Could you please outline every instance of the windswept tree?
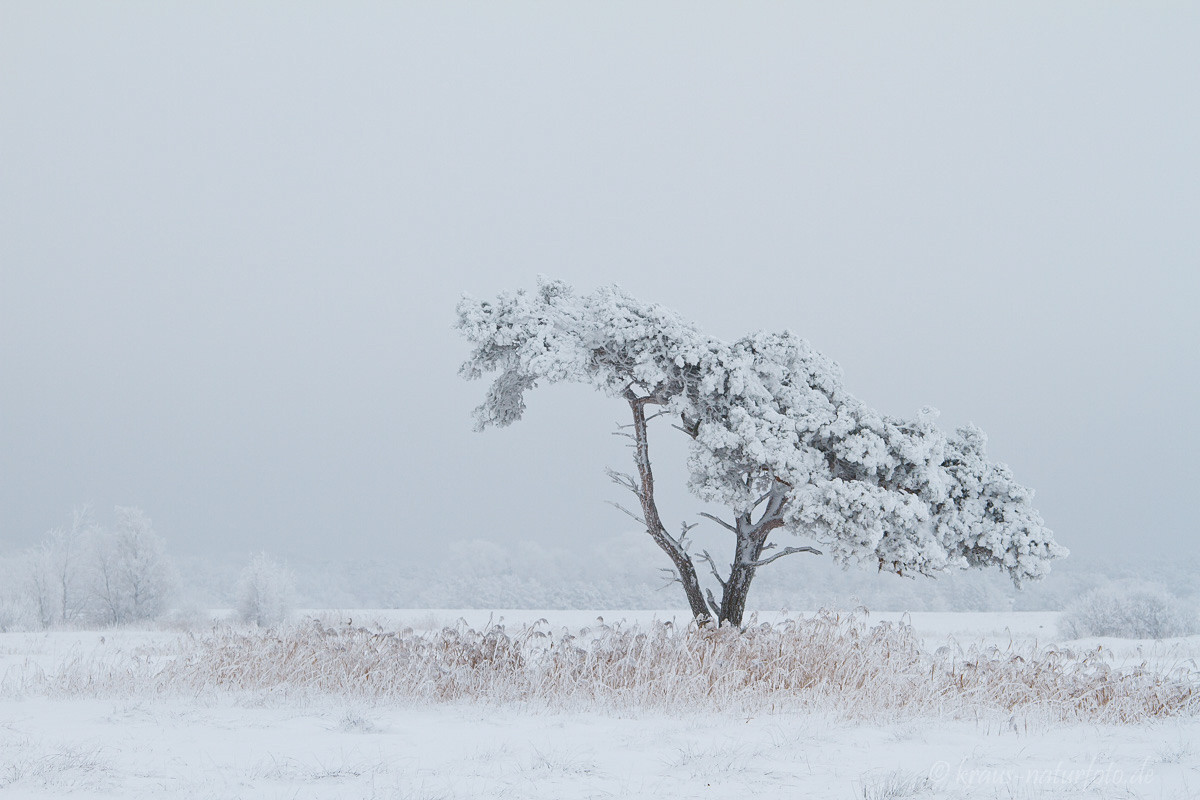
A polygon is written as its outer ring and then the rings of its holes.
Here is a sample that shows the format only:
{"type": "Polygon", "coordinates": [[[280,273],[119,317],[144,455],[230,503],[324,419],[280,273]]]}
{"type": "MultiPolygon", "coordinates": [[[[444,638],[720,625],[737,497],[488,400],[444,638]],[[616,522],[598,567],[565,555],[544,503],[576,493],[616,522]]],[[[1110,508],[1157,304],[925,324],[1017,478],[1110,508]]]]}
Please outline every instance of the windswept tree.
{"type": "Polygon", "coordinates": [[[695,617],[740,624],[755,571],[790,554],[827,552],[841,563],[864,563],[899,574],[934,574],[955,568],[998,566],[1017,584],[1045,576],[1053,559],[1064,555],[1032,504],[1033,491],[1015,482],[1007,466],[986,460],[984,432],[970,425],[947,435],[935,425],[936,412],[928,408],[912,419],[894,418],[871,409],[844,390],[840,368],[792,333],[754,333],[731,343],[715,339],[660,305],[641,302],[612,286],[581,296],[561,282],[541,280],[537,293],[504,293],[491,302],[464,296],[457,308],[457,327],[475,348],[459,372],[467,380],[497,373],[475,415],[478,429],[515,423],[525,411],[524,393],[542,383],[582,382],[629,405],[636,473],[610,472],[610,477],[635,495],[641,512],[634,515],[670,560],[695,617]],[[708,552],[691,552],[686,523],[673,535],[657,510],[649,447],[650,421],[663,416],[691,440],[688,487],[699,499],[729,508],[726,517],[703,514],[732,535],[732,560],[724,570],[708,552]],[[720,587],[720,599],[701,587],[696,562],[707,564],[720,587]],[[771,539],[778,530],[812,543],[782,546],[771,539]]]}

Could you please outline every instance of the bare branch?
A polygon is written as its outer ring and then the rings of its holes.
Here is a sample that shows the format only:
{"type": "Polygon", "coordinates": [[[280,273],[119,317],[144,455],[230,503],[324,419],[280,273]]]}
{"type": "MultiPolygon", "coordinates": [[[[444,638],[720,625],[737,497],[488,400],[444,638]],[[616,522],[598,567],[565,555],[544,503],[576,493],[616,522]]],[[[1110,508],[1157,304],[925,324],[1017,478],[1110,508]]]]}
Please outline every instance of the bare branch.
{"type": "Polygon", "coordinates": [[[699,554],[699,560],[707,562],[713,575],[723,588],[726,586],[726,581],[721,577],[714,560],[711,555],[706,549],[699,554]]]}
{"type": "Polygon", "coordinates": [[[637,481],[631,475],[617,471],[611,468],[606,468],[606,473],[613,482],[627,489],[640,498],[641,494],[637,481]]]}
{"type": "Polygon", "coordinates": [[[641,517],[637,515],[632,511],[613,501],[605,501],[610,505],[629,516],[643,526],[647,525],[646,521],[641,517]]]}
{"type": "MultiPolygon", "coordinates": [[[[683,538],[677,539],[671,536],[665,527],[660,522],[659,533],[662,538],[671,544],[681,557],[691,560],[685,548],[683,538]]],[[[685,525],[682,532],[682,536],[686,537],[688,529],[685,525]]]]}
{"type": "Polygon", "coordinates": [[[717,523],[728,530],[736,534],[739,533],[735,527],[715,516],[704,512],[700,512],[699,515],[707,518],[717,523]]]}
{"type": "Polygon", "coordinates": [[[691,530],[696,527],[698,523],[693,523],[689,524],[685,522],[681,524],[681,533],[677,541],[680,547],[685,551],[687,550],[686,541],[687,537],[691,530]]]}
{"type": "Polygon", "coordinates": [[[822,551],[812,547],[806,546],[801,547],[788,547],[767,558],[745,563],[745,566],[756,568],[764,566],[784,556],[795,553],[801,553],[806,552],[821,555],[822,551]]]}
{"type": "Polygon", "coordinates": [[[659,591],[668,588],[676,583],[683,583],[676,570],[669,568],[660,568],[659,571],[666,574],[667,582],[664,586],[660,587],[659,591]]]}

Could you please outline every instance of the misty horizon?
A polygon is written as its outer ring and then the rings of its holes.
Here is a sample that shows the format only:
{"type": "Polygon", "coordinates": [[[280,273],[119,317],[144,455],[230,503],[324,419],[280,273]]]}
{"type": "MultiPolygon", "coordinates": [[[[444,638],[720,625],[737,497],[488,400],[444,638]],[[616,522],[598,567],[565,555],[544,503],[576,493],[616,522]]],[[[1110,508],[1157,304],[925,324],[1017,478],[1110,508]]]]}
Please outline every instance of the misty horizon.
{"type": "MultiPolygon", "coordinates": [[[[474,434],[470,414],[486,387],[456,376],[469,348],[452,329],[456,299],[532,287],[541,272],[587,290],[610,283],[675,310],[717,338],[790,328],[843,367],[847,388],[871,407],[903,417],[935,405],[946,430],[973,421],[990,435],[989,455],[1012,466],[1061,544],[1085,558],[1198,553],[1190,491],[1196,480],[1200,264],[1200,76],[1191,68],[1197,12],[1089,8],[1090,25],[1064,26],[1038,6],[991,9],[699,8],[684,22],[665,7],[643,8],[635,27],[616,9],[362,7],[291,15],[266,5],[213,16],[200,10],[8,4],[0,14],[0,338],[0,555],[32,546],[83,503],[103,517],[117,504],[142,507],[175,554],[218,559],[263,550],[299,559],[435,560],[451,543],[471,540],[584,549],[631,531],[603,468],[624,468],[629,455],[611,433],[627,410],[581,387],[551,387],[531,395],[525,419],[509,429],[474,434]]],[[[664,511],[676,526],[704,507],[683,489],[683,445],[666,424],[651,434],[664,511]]]]}

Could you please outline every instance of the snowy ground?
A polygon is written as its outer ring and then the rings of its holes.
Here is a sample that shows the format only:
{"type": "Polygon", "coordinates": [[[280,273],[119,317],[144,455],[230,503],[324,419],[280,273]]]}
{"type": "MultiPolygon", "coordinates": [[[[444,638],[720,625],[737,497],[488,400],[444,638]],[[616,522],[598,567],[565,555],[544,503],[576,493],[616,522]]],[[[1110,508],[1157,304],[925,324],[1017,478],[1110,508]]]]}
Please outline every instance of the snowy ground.
{"type": "MultiPolygon", "coordinates": [[[[1188,718],[1138,726],[1046,725],[1025,719],[919,720],[873,724],[839,721],[836,716],[769,713],[746,717],[732,715],[592,712],[571,714],[513,706],[358,703],[330,697],[295,701],[262,694],[184,698],[137,694],[115,699],[4,695],[0,701],[0,797],[333,798],[487,798],[683,797],[948,798],[1200,797],[1200,721],[1188,718]]],[[[183,632],[95,631],[0,635],[0,674],[31,659],[51,669],[65,659],[135,647],[168,654],[183,632]]],[[[914,614],[911,621],[933,647],[951,635],[960,641],[1053,640],[1053,614],[914,614]]],[[[434,628],[462,617],[476,626],[488,621],[487,612],[352,612],[354,623],[434,628]]],[[[1107,641],[1119,659],[1147,656],[1164,663],[1200,655],[1200,637],[1161,644],[1107,641]]],[[[580,626],[595,621],[596,612],[498,612],[512,625],[545,617],[555,625],[580,626]]],[[[602,612],[606,620],[670,618],[661,612],[602,612]]]]}

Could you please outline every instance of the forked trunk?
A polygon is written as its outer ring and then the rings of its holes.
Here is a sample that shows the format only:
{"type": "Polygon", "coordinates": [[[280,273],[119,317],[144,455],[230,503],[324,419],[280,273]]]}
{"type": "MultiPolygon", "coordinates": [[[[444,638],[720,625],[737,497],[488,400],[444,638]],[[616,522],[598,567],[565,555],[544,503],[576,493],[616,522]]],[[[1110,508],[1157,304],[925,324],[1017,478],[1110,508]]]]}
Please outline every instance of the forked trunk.
{"type": "Polygon", "coordinates": [[[722,593],[721,607],[719,622],[723,624],[727,623],[737,626],[741,625],[745,610],[745,606],[750,584],[754,574],[754,568],[742,568],[734,567],[722,593]]]}
{"type": "MultiPolygon", "coordinates": [[[[742,512],[732,524],[704,512],[700,515],[710,518],[734,534],[736,541],[735,554],[728,578],[722,578],[712,557],[707,552],[701,553],[723,588],[720,602],[703,590],[698,579],[695,564],[685,545],[686,525],[681,538],[672,537],[663,524],[654,499],[654,480],[649,457],[646,405],[662,403],[656,396],[639,397],[628,389],[624,395],[632,410],[638,481],[627,476],[618,482],[635,492],[640,503],[647,532],[671,560],[694,617],[701,624],[715,620],[722,624],[742,625],[749,588],[758,568],[788,554],[802,552],[820,553],[813,547],[786,547],[763,559],[770,533],[783,525],[783,511],[787,502],[786,483],[779,481],[754,506],[767,503],[757,522],[753,520],[751,512],[742,512]]],[[[684,417],[685,431],[693,435],[694,425],[684,417]]],[[[753,479],[748,475],[746,479],[748,489],[753,479]]]]}
{"type": "Polygon", "coordinates": [[[745,513],[736,520],[736,549],[729,576],[724,583],[720,607],[719,622],[740,626],[744,616],[746,601],[751,583],[756,573],[756,566],[765,545],[767,532],[752,525],[750,515],[745,513]]]}

